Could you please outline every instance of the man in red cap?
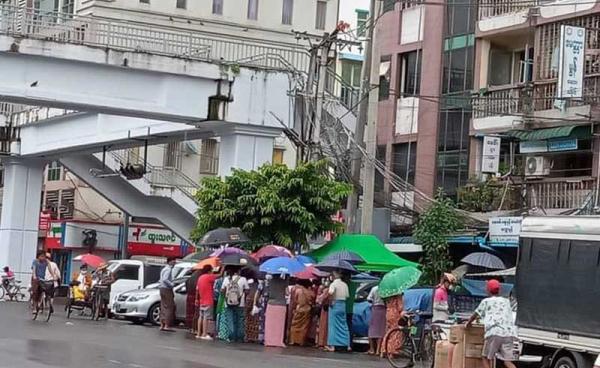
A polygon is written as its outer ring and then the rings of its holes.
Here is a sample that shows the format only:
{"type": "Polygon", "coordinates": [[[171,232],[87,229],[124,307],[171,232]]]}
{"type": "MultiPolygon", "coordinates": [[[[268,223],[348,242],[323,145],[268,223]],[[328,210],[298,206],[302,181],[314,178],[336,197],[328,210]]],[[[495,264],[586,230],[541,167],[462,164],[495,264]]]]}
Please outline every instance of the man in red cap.
{"type": "Polygon", "coordinates": [[[487,282],[487,291],[490,296],[482,301],[467,323],[467,327],[478,319],[484,324],[485,330],[485,340],[483,350],[483,364],[484,368],[491,368],[493,361],[497,358],[503,361],[506,368],[516,368],[513,361],[517,360],[514,350],[514,342],[517,335],[510,301],[506,298],[499,296],[501,288],[500,282],[492,279],[487,282]]]}

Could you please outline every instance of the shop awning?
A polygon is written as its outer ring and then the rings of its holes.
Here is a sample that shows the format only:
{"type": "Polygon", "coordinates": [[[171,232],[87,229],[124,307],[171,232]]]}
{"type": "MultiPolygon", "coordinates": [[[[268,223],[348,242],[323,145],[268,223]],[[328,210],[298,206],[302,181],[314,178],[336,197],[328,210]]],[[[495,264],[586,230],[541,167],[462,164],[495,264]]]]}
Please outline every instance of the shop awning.
{"type": "Polygon", "coordinates": [[[507,135],[514,137],[522,141],[536,141],[563,138],[568,138],[585,139],[591,137],[591,129],[589,125],[573,125],[569,126],[565,126],[533,130],[531,131],[515,130],[507,132],[507,135]]]}

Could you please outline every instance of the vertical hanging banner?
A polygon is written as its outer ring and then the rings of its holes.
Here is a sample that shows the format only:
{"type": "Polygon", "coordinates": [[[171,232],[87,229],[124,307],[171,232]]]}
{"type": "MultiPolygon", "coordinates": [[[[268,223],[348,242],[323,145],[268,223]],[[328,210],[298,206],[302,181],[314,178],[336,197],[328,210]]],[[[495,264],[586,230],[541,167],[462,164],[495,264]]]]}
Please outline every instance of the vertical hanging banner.
{"type": "Polygon", "coordinates": [[[585,43],[586,35],[585,28],[565,25],[561,25],[559,49],[559,61],[558,78],[556,94],[557,98],[554,103],[555,107],[564,110],[566,106],[566,99],[573,98],[583,98],[583,83],[585,56],[585,43]]]}
{"type": "Polygon", "coordinates": [[[485,173],[491,173],[495,174],[499,172],[500,149],[501,143],[501,139],[498,137],[485,136],[483,142],[483,149],[482,166],[481,171],[485,173]]]}

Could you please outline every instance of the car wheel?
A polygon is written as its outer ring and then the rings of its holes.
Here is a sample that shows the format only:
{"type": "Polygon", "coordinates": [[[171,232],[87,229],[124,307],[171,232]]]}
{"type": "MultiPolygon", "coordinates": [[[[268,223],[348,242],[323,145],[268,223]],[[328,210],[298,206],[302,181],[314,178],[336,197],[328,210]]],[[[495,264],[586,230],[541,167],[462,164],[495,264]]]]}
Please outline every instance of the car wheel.
{"type": "Polygon", "coordinates": [[[565,356],[557,360],[555,364],[552,366],[555,368],[577,368],[577,366],[573,360],[569,357],[565,356]]]}
{"type": "Polygon", "coordinates": [[[156,303],[151,306],[151,307],[148,313],[148,322],[152,323],[154,325],[160,325],[160,303],[156,303]]]}

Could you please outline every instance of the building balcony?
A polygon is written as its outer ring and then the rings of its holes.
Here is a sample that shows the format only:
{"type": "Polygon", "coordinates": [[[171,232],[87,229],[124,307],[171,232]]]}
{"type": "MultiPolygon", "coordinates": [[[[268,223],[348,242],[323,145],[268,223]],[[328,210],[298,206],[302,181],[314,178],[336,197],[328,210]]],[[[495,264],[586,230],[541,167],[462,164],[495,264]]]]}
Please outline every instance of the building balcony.
{"type": "Polygon", "coordinates": [[[596,179],[591,177],[571,177],[569,178],[548,178],[541,181],[524,182],[524,186],[526,191],[526,204],[528,208],[541,208],[545,210],[560,209],[580,209],[585,207],[592,199],[596,184],[596,179]]]}
{"type": "Polygon", "coordinates": [[[506,85],[482,90],[473,96],[472,100],[473,112],[473,128],[476,130],[501,130],[518,128],[522,125],[523,121],[522,115],[524,111],[524,94],[523,85],[506,85]]]}

